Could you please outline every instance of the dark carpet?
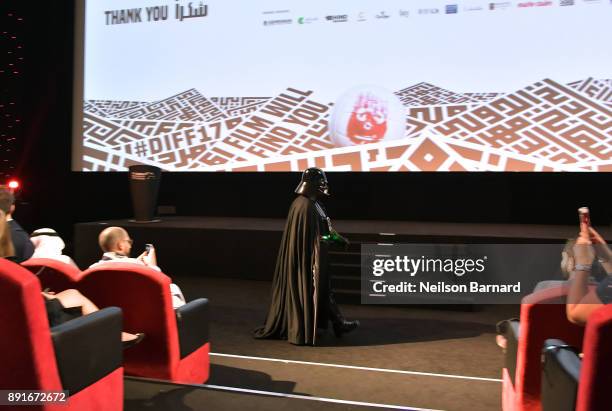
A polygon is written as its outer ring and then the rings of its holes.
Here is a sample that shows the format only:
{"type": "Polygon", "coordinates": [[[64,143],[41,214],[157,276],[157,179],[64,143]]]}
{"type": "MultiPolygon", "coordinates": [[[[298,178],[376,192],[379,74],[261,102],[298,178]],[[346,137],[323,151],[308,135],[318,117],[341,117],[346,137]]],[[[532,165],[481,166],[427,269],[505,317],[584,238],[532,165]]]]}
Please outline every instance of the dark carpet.
{"type": "Polygon", "coordinates": [[[306,411],[326,409],[334,411],[371,409],[370,407],[351,404],[341,404],[308,400],[299,398],[287,398],[250,393],[238,392],[174,384],[167,384],[128,378],[125,381],[125,411],[164,411],[237,410],[257,411],[262,410],[283,410],[306,411]]]}

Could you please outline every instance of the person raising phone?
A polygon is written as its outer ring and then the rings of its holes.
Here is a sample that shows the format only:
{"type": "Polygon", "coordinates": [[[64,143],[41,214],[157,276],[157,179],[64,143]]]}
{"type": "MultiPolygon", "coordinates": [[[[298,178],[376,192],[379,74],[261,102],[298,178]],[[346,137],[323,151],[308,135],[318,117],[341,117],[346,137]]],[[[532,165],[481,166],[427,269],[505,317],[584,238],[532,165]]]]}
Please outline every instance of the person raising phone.
{"type": "MultiPolygon", "coordinates": [[[[101,264],[117,262],[122,263],[132,263],[144,265],[157,271],[161,271],[157,264],[156,252],[154,247],[150,244],[147,244],[147,249],[136,258],[131,258],[130,255],[133,242],[126,230],[120,227],[108,227],[101,232],[98,239],[100,247],[104,253],[100,261],[91,265],[90,268],[95,267],[101,264]]],[[[186,300],[177,284],[171,283],[170,288],[172,298],[173,308],[175,309],[185,304],[186,300]]]]}
{"type": "Polygon", "coordinates": [[[588,215],[588,209],[582,207],[579,211],[580,217],[580,232],[574,247],[574,257],[575,261],[574,274],[567,297],[566,314],[569,321],[578,324],[585,324],[590,314],[605,304],[612,304],[612,252],[604,240],[595,229],[590,226],[590,219],[588,215]],[[595,289],[589,289],[588,282],[591,271],[592,264],[596,256],[608,275],[595,289]]]}

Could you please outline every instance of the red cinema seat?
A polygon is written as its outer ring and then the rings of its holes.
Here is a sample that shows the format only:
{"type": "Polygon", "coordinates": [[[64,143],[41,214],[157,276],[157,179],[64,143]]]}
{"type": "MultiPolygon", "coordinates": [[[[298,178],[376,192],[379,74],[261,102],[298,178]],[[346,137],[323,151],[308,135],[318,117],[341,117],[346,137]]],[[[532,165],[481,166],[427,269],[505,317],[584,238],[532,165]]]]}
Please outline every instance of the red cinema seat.
{"type": "Polygon", "coordinates": [[[144,340],[134,347],[126,350],[124,354],[124,365],[126,374],[136,376],[169,380],[174,382],[191,383],[204,383],[209,375],[208,300],[201,298],[190,302],[176,310],[172,308],[170,289],[171,279],[164,274],[144,266],[132,263],[117,263],[113,262],[99,265],[84,272],[78,286],[83,293],[89,296],[100,306],[117,306],[123,310],[124,330],[128,332],[143,332],[147,335],[144,340]]]}
{"type": "Polygon", "coordinates": [[[522,302],[520,316],[520,325],[516,328],[513,336],[508,337],[508,346],[506,354],[506,362],[502,375],[503,380],[502,389],[502,410],[507,411],[532,411],[541,410],[540,396],[541,388],[541,362],[542,348],[545,340],[551,338],[557,338],[565,341],[569,344],[580,348],[582,344],[583,327],[572,324],[567,320],[565,304],[567,292],[567,287],[556,287],[539,291],[525,297],[522,302]]]}
{"type": "Polygon", "coordinates": [[[592,313],[587,322],[583,342],[583,360],[578,355],[579,349],[568,345],[565,341],[557,339],[546,340],[543,350],[542,379],[542,407],[544,411],[606,411],[610,409],[609,390],[612,385],[612,325],[612,305],[608,305],[592,313]]]}
{"type": "Polygon", "coordinates": [[[612,305],[607,305],[593,312],[587,322],[584,337],[582,366],[581,366],[576,409],[580,411],[603,411],[611,409],[610,392],[612,385],[612,305]]]}
{"type": "Polygon", "coordinates": [[[21,265],[33,273],[37,275],[43,288],[48,288],[56,293],[70,288],[76,288],[76,285],[81,275],[81,271],[76,267],[57,260],[44,258],[35,258],[24,261],[21,265]]]}
{"type": "Polygon", "coordinates": [[[0,258],[0,322],[2,326],[2,337],[0,341],[0,388],[7,389],[58,391],[69,390],[70,396],[67,405],[48,404],[35,406],[18,406],[13,408],[21,410],[70,411],[92,410],[97,411],[119,411],[123,409],[123,369],[121,365],[121,312],[116,306],[66,322],[50,329],[38,278],[23,267],[0,258]]]}

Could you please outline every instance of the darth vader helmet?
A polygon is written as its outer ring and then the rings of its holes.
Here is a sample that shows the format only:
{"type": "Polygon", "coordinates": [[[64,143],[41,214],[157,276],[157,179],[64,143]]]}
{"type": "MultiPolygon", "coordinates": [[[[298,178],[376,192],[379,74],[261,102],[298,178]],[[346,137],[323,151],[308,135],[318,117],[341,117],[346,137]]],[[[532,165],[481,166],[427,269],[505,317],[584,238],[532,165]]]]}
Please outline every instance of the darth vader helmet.
{"type": "Polygon", "coordinates": [[[313,167],[307,169],[303,172],[301,180],[295,191],[295,193],[307,196],[330,196],[327,178],[323,170],[313,167]]]}

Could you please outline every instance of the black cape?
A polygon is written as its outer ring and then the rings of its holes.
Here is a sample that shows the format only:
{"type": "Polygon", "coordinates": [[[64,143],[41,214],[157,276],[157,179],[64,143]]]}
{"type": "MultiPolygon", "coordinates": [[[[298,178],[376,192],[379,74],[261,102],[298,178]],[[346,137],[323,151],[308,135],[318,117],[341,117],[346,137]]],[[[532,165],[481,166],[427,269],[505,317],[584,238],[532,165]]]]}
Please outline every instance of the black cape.
{"type": "Polygon", "coordinates": [[[316,344],[317,323],[325,329],[328,319],[327,307],[328,293],[326,273],[326,260],[327,248],[325,243],[320,240],[320,236],[328,233],[326,216],[322,205],[300,194],[292,203],[288,215],[276,263],[272,286],[272,299],[264,326],[257,329],[254,334],[255,338],[266,338],[287,339],[290,343],[300,345],[312,345],[316,344]]]}

